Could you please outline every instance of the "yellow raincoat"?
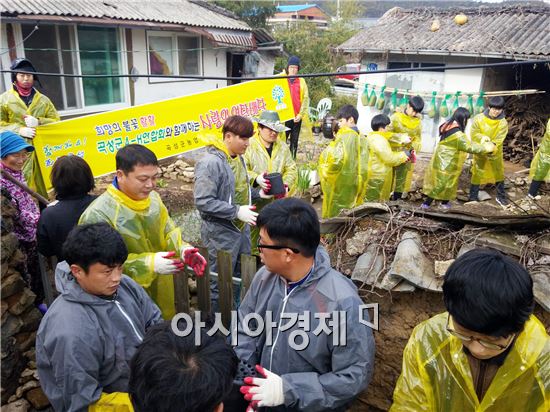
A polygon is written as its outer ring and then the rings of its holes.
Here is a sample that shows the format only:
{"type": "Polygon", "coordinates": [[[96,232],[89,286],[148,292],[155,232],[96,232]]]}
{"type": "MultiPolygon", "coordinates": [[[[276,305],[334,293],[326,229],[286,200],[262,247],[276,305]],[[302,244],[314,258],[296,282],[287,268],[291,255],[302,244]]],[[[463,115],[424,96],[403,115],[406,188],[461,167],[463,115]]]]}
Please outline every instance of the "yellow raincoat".
{"type": "Polygon", "coordinates": [[[533,314],[526,323],[523,331],[518,335],[514,344],[490,385],[482,400],[478,400],[472,379],[469,363],[461,341],[446,331],[447,313],[442,313],[416,326],[403,353],[403,367],[394,392],[394,403],[389,411],[398,412],[442,411],[449,412],[501,412],[505,411],[546,412],[550,410],[550,339],[540,321],[533,314]]]}
{"type": "Polygon", "coordinates": [[[360,136],[357,131],[349,128],[342,128],[338,132],[336,137],[320,155],[318,169],[323,194],[322,217],[329,218],[338,215],[342,209],[349,209],[361,205],[365,195],[368,170],[368,148],[366,138],[360,136]]]}
{"type": "Polygon", "coordinates": [[[368,160],[368,176],[365,201],[385,201],[389,200],[392,186],[393,176],[393,168],[408,161],[407,155],[402,151],[393,151],[389,142],[393,133],[389,132],[371,132],[366,137],[369,151],[368,160]]]}
{"type": "MultiPolygon", "coordinates": [[[[0,131],[10,130],[18,134],[21,127],[26,127],[24,119],[24,115],[31,115],[38,119],[40,125],[52,123],[60,120],[58,113],[50,99],[36,90],[31,104],[27,107],[16,91],[12,87],[0,96],[0,131]]],[[[24,165],[23,171],[25,178],[31,188],[47,198],[47,191],[39,167],[35,151],[31,156],[24,165]]],[[[32,139],[23,138],[30,144],[32,144],[32,139]]]]}
{"type": "Polygon", "coordinates": [[[423,188],[423,193],[433,199],[442,200],[451,200],[456,198],[456,193],[459,179],[467,153],[481,154],[490,152],[493,147],[486,147],[487,143],[483,145],[471,142],[464,132],[457,131],[439,142],[427,168],[425,172],[423,188]]]}
{"type": "Polygon", "coordinates": [[[152,191],[147,199],[137,201],[130,198],[111,184],[105,192],[94,201],[84,212],[79,220],[79,224],[106,222],[120,233],[128,249],[129,254],[124,266],[124,273],[132,278],[144,288],[161,310],[165,319],[171,319],[175,314],[173,275],[159,275],[154,272],[154,256],[155,252],[174,251],[178,257],[183,245],[180,228],[175,225],[170,216],[158,193],[152,191]]]}
{"type": "Polygon", "coordinates": [[[106,393],[102,392],[99,400],[92,404],[88,408],[88,412],[134,412],[134,409],[128,393],[124,392],[120,392],[106,393]]]}
{"type": "MultiPolygon", "coordinates": [[[[403,133],[408,135],[412,142],[404,147],[407,149],[413,149],[418,153],[421,149],[421,118],[417,116],[413,117],[401,112],[395,112],[391,117],[391,123],[387,130],[396,133],[403,133]]],[[[410,189],[414,168],[414,164],[408,162],[395,167],[394,172],[395,176],[394,178],[395,182],[393,190],[396,192],[403,193],[408,192],[410,189]]],[[[394,151],[397,148],[393,147],[394,151]]]]}
{"type": "Polygon", "coordinates": [[[496,119],[489,118],[486,112],[474,116],[470,132],[472,142],[480,144],[488,139],[496,145],[496,151],[492,154],[488,155],[482,154],[477,154],[473,156],[472,174],[471,184],[479,185],[504,181],[503,143],[508,131],[508,124],[503,115],[496,119]]]}
{"type": "Polygon", "coordinates": [[[549,119],[546,127],[546,131],[542,140],[539,146],[539,148],[531,164],[530,173],[530,178],[535,181],[544,181],[548,183],[550,182],[550,119],[549,119]]]}
{"type": "MultiPolygon", "coordinates": [[[[290,195],[294,194],[297,177],[297,168],[288,146],[280,141],[281,133],[273,144],[271,156],[268,153],[261,140],[258,129],[255,135],[251,138],[249,147],[243,156],[247,167],[250,183],[253,184],[258,175],[266,171],[269,173],[279,172],[282,176],[283,182],[288,185],[290,195]]],[[[252,254],[258,254],[256,246],[259,234],[259,229],[255,226],[251,228],[251,236],[252,254]]],[[[271,199],[260,199],[255,202],[257,209],[258,214],[262,208],[273,200],[271,199]]]]}

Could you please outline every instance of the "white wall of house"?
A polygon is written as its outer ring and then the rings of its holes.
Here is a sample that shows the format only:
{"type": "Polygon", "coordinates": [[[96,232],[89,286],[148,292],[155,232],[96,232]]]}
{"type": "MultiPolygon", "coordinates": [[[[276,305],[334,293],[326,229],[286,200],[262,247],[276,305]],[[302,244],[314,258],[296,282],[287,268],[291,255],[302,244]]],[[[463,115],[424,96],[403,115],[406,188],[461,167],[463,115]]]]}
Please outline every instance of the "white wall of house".
{"type": "MultiPolygon", "coordinates": [[[[382,86],[409,89],[411,93],[425,93],[429,95],[435,90],[438,94],[453,94],[460,90],[459,104],[465,107],[467,100],[467,93],[478,93],[481,87],[483,74],[483,69],[464,69],[441,71],[427,71],[388,73],[381,73],[369,75],[361,75],[357,106],[359,113],[358,127],[363,134],[371,131],[370,123],[373,117],[381,112],[390,115],[389,108],[390,94],[385,92],[386,100],[385,108],[381,111],[375,107],[363,106],[361,96],[365,83],[369,84],[369,94],[372,85],[376,85],[376,94],[378,95],[382,86]]],[[[474,61],[447,57],[411,55],[407,56],[394,56],[368,55],[361,60],[364,65],[375,64],[378,70],[388,69],[388,62],[400,63],[429,64],[440,64],[444,61],[446,65],[470,64],[474,61]]],[[[422,123],[422,151],[430,153],[434,151],[438,141],[438,126],[445,120],[440,118],[438,112],[433,119],[427,115],[432,98],[424,95],[425,105],[422,123]]],[[[446,101],[450,109],[454,101],[454,96],[446,101]]],[[[441,99],[437,99],[437,107],[438,109],[441,99]]],[[[398,103],[402,95],[398,94],[398,103]]]]}
{"type": "MultiPolygon", "coordinates": [[[[155,79],[139,78],[134,82],[135,98],[135,105],[143,104],[167,99],[202,92],[227,86],[227,81],[223,80],[193,80],[171,79],[155,79]]],[[[226,49],[222,48],[214,48],[211,43],[203,37],[201,40],[201,64],[200,70],[202,75],[219,76],[226,76],[226,49]]],[[[132,32],[133,64],[139,74],[149,74],[149,68],[148,53],[142,52],[147,49],[147,30],[135,29],[132,32]]],[[[159,32],[153,32],[149,31],[149,36],[159,32]]],[[[168,32],[160,32],[165,34],[168,32]]]]}

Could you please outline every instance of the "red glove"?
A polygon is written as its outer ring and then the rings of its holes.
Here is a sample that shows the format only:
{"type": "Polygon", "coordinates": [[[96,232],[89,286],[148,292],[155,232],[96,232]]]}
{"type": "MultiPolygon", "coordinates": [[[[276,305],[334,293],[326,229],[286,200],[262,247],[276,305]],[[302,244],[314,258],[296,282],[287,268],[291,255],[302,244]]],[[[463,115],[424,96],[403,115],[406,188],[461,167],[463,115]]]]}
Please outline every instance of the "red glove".
{"type": "Polygon", "coordinates": [[[192,268],[197,276],[201,276],[203,275],[207,265],[207,262],[203,256],[199,252],[197,248],[189,247],[185,247],[182,251],[181,255],[184,263],[192,268]]]}

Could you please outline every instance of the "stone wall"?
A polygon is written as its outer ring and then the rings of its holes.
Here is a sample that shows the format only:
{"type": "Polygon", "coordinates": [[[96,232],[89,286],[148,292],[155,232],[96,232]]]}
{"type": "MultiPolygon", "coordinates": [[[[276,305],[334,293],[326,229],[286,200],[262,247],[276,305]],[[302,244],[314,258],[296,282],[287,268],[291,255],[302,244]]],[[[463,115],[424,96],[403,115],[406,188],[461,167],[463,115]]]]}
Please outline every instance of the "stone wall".
{"type": "Polygon", "coordinates": [[[16,211],[12,203],[2,195],[1,200],[1,284],[0,288],[1,304],[1,400],[3,412],[20,412],[34,410],[42,410],[48,406],[49,402],[40,387],[36,370],[35,350],[34,350],[36,334],[42,315],[34,306],[35,295],[28,287],[21,273],[21,268],[25,258],[24,254],[19,248],[18,240],[13,232],[14,225],[13,220],[16,215],[16,211]]]}

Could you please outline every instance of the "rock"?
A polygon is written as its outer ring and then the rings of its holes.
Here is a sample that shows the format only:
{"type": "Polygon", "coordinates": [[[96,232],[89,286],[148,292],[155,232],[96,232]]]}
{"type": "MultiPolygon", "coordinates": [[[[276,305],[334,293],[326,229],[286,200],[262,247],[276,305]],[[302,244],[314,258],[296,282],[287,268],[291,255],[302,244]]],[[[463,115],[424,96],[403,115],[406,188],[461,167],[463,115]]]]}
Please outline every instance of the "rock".
{"type": "Polygon", "coordinates": [[[19,381],[20,384],[23,384],[31,380],[38,380],[38,374],[36,370],[32,370],[27,368],[21,374],[19,381]]]}
{"type": "Polygon", "coordinates": [[[10,313],[17,315],[21,314],[31,306],[33,305],[36,295],[28,288],[24,288],[22,291],[16,294],[10,296],[5,300],[7,301],[10,313]]]}
{"type": "Polygon", "coordinates": [[[36,361],[36,352],[34,348],[23,353],[24,357],[31,361],[36,361]]]}
{"type": "Polygon", "coordinates": [[[24,324],[20,331],[23,332],[33,332],[37,330],[41,320],[43,316],[37,308],[32,307],[20,316],[24,324]]]}
{"type": "Polygon", "coordinates": [[[478,197],[479,201],[484,201],[491,200],[491,196],[485,191],[481,190],[480,192],[479,190],[478,197]]]}
{"type": "Polygon", "coordinates": [[[17,267],[26,261],[26,256],[21,250],[17,249],[7,264],[12,267],[17,267]]]}
{"type": "Polygon", "coordinates": [[[168,174],[169,178],[174,180],[178,178],[178,174],[175,172],[171,172],[168,174]]]}
{"type": "Polygon", "coordinates": [[[34,345],[36,338],[36,332],[22,332],[15,335],[16,341],[17,341],[16,346],[17,350],[24,352],[34,345]]]}
{"type": "Polygon", "coordinates": [[[361,255],[357,261],[357,262],[351,276],[352,280],[356,280],[369,285],[375,284],[382,272],[384,265],[384,260],[381,251],[383,250],[378,245],[370,244],[367,248],[366,252],[361,255]]]}
{"type": "Polygon", "coordinates": [[[26,284],[20,274],[16,272],[14,273],[12,274],[2,281],[0,287],[0,294],[2,297],[4,299],[9,296],[16,294],[22,291],[26,286],[26,284]]]}
{"type": "Polygon", "coordinates": [[[42,390],[40,386],[27,392],[25,397],[32,405],[35,409],[40,410],[46,407],[50,404],[48,399],[42,390]]]}
{"type": "Polygon", "coordinates": [[[25,399],[20,399],[3,406],[2,407],[2,412],[26,412],[30,409],[30,405],[28,401],[25,399]]]}
{"type": "Polygon", "coordinates": [[[465,193],[464,190],[460,189],[458,189],[457,192],[457,194],[463,195],[465,193]]]}
{"type": "Polygon", "coordinates": [[[175,165],[183,169],[187,168],[188,167],[190,166],[184,161],[180,159],[175,162],[175,165]]]}
{"type": "Polygon", "coordinates": [[[188,282],[189,292],[191,294],[196,294],[197,292],[197,283],[195,279],[193,279],[189,278],[188,282]]]}
{"type": "Polygon", "coordinates": [[[193,172],[194,174],[195,168],[191,166],[190,166],[186,167],[182,170],[185,172],[193,172]]]}
{"type": "Polygon", "coordinates": [[[368,244],[371,237],[371,231],[359,231],[361,232],[356,232],[352,238],[346,240],[346,251],[350,256],[354,256],[363,253],[365,249],[368,244]]]}
{"type": "Polygon", "coordinates": [[[19,317],[9,314],[6,319],[6,320],[2,325],[1,329],[2,341],[7,337],[13,336],[21,330],[23,326],[23,320],[19,317]]]}
{"type": "Polygon", "coordinates": [[[17,249],[18,245],[19,245],[18,240],[13,232],[5,235],[1,237],[1,248],[2,252],[1,261],[3,263],[11,258],[17,249]]]}
{"type": "Polygon", "coordinates": [[[3,299],[0,303],[0,316],[3,316],[4,314],[8,309],[8,304],[3,299]]]}
{"type": "Polygon", "coordinates": [[[442,279],[435,276],[434,267],[433,262],[425,256],[421,249],[422,241],[420,234],[412,231],[406,231],[403,235],[396,251],[395,256],[389,271],[391,275],[405,279],[417,287],[433,291],[441,291],[442,279]]]}
{"type": "Polygon", "coordinates": [[[320,197],[322,193],[320,185],[316,185],[310,188],[310,194],[312,198],[316,198],[320,197]]]}
{"type": "Polygon", "coordinates": [[[183,175],[185,178],[194,179],[194,172],[191,172],[185,171],[184,170],[183,175]]]}
{"type": "Polygon", "coordinates": [[[451,260],[439,261],[434,261],[434,270],[436,275],[439,276],[444,276],[446,272],[449,267],[454,261],[456,259],[449,259],[451,260]]]}
{"type": "Polygon", "coordinates": [[[15,396],[19,398],[23,396],[28,390],[39,387],[40,386],[39,382],[35,380],[32,380],[27,382],[23,385],[17,388],[15,396]]]}

